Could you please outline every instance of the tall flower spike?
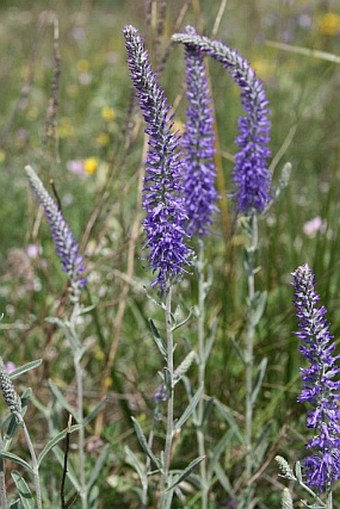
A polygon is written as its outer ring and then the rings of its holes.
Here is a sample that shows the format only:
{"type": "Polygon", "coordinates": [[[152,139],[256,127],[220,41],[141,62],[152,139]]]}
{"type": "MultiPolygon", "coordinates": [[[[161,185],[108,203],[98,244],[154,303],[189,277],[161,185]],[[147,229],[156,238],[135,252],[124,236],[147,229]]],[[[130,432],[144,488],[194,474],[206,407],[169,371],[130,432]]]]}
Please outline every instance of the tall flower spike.
{"type": "Polygon", "coordinates": [[[306,423],[307,427],[316,430],[316,435],[307,443],[306,448],[314,450],[313,454],[305,459],[303,463],[306,483],[311,486],[315,486],[319,492],[325,491],[329,492],[333,482],[340,479],[340,409],[337,403],[340,397],[340,369],[336,364],[340,356],[333,355],[335,344],[329,331],[330,326],[325,317],[327,311],[324,306],[316,307],[320,297],[315,290],[315,277],[309,266],[305,264],[297,268],[293,274],[293,284],[295,291],[295,304],[299,330],[296,334],[302,342],[299,350],[309,363],[308,368],[301,368],[301,375],[304,386],[297,401],[310,403],[313,409],[308,411],[306,423]]]}
{"type": "Polygon", "coordinates": [[[262,82],[257,78],[255,72],[247,61],[235,50],[231,49],[220,41],[212,40],[205,36],[194,35],[186,33],[172,35],[172,41],[183,44],[212,57],[221,63],[230,73],[234,80],[241,90],[241,102],[246,115],[240,118],[238,124],[239,134],[235,140],[240,149],[235,156],[235,163],[233,173],[233,177],[236,188],[235,195],[237,211],[248,215],[254,211],[262,212],[266,207],[271,199],[270,195],[271,175],[266,161],[270,154],[268,147],[270,130],[268,103],[262,82]]]}
{"type": "MultiPolygon", "coordinates": [[[[185,155],[183,167],[184,171],[184,194],[186,210],[188,215],[188,223],[187,230],[190,235],[205,235],[209,233],[209,227],[213,221],[213,213],[218,209],[215,205],[217,194],[214,183],[215,183],[216,174],[213,156],[215,152],[214,145],[213,117],[210,105],[211,101],[205,67],[202,53],[190,45],[186,45],[185,50],[187,97],[189,104],[186,112],[187,118],[185,129],[181,144],[185,151],[185,155]]],[[[186,27],[186,34],[196,35],[195,30],[191,27],[186,27]]]]}
{"type": "Polygon", "coordinates": [[[53,240],[55,244],[56,252],[61,261],[63,271],[67,273],[72,289],[74,299],[78,299],[79,295],[80,289],[87,284],[87,280],[83,276],[84,267],[83,266],[83,259],[79,254],[79,247],[56,202],[51,198],[40,179],[35,172],[30,166],[26,166],[25,171],[33,191],[43,209],[47,219],[53,240]]]}
{"type": "Polygon", "coordinates": [[[185,243],[186,233],[184,227],[187,219],[181,190],[182,186],[181,177],[182,166],[177,151],[179,140],[176,134],[172,130],[173,124],[169,106],[166,101],[165,94],[158,84],[156,77],[148,60],[148,54],[144,48],[143,41],[137,29],[129,25],[123,29],[131,79],[137,94],[146,125],[145,131],[149,137],[149,147],[146,159],[146,175],[144,180],[143,199],[143,206],[146,212],[146,217],[143,224],[146,235],[144,247],[148,247],[150,264],[157,275],[152,286],[159,285],[163,291],[172,283],[180,278],[185,271],[185,266],[189,260],[191,252],[185,243]]]}

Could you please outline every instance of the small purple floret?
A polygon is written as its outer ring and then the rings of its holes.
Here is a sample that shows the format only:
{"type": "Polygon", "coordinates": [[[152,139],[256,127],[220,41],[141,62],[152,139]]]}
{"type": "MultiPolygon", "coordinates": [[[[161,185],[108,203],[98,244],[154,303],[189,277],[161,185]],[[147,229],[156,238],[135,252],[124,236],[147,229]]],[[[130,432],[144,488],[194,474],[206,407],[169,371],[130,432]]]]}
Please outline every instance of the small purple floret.
{"type": "Polygon", "coordinates": [[[325,317],[327,311],[324,306],[316,307],[320,298],[315,289],[315,277],[308,265],[299,266],[293,274],[293,283],[295,290],[295,300],[296,314],[299,320],[299,331],[295,333],[301,341],[300,351],[309,363],[308,368],[301,368],[301,377],[304,385],[298,400],[300,402],[308,402],[313,408],[308,411],[306,424],[308,428],[316,429],[316,435],[307,443],[306,448],[314,450],[313,454],[306,458],[303,463],[306,483],[317,488],[318,492],[330,491],[334,482],[340,479],[340,409],[338,404],[340,397],[340,369],[337,364],[340,355],[334,355],[335,343],[329,331],[330,326],[325,317]]]}
{"type": "MultiPolygon", "coordinates": [[[[214,145],[215,138],[213,127],[213,117],[210,105],[211,101],[205,67],[202,53],[187,44],[185,51],[187,94],[189,105],[186,112],[187,118],[184,134],[181,141],[185,154],[183,166],[184,170],[184,196],[188,219],[187,231],[191,235],[205,235],[209,233],[209,228],[213,221],[213,215],[217,210],[216,204],[217,194],[215,186],[216,172],[213,156],[215,152],[214,145]]],[[[186,27],[187,33],[196,34],[192,27],[186,27]]]]}
{"type": "Polygon", "coordinates": [[[131,79],[146,123],[145,131],[149,138],[149,147],[146,159],[146,173],[144,181],[143,198],[143,206],[146,212],[146,217],[143,224],[146,235],[145,247],[149,249],[149,261],[153,270],[157,275],[152,285],[159,285],[162,290],[181,278],[192,253],[184,241],[188,236],[185,230],[185,225],[187,218],[182,195],[182,162],[177,151],[179,140],[176,134],[172,130],[173,124],[169,106],[166,101],[165,94],[158,84],[148,59],[148,53],[144,48],[143,41],[137,29],[132,26],[126,26],[123,31],[128,58],[131,79]]]}
{"type": "Polygon", "coordinates": [[[75,239],[58,206],[54,200],[50,196],[39,178],[35,172],[30,166],[26,166],[25,171],[33,191],[43,209],[47,219],[53,240],[55,244],[56,252],[60,259],[63,271],[67,274],[73,291],[76,297],[80,289],[87,284],[87,280],[83,276],[84,269],[83,262],[83,257],[79,255],[79,246],[75,239]]]}

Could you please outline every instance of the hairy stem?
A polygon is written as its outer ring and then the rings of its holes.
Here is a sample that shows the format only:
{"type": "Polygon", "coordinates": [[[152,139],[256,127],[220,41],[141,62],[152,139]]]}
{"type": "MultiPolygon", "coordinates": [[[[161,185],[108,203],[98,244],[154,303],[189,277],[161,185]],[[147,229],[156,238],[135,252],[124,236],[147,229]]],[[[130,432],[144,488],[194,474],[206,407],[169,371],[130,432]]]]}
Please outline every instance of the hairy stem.
{"type": "Polygon", "coordinates": [[[252,319],[255,294],[255,262],[258,245],[258,226],[255,212],[250,219],[250,245],[247,250],[247,258],[248,262],[247,266],[248,292],[248,312],[245,355],[246,369],[246,404],[245,427],[245,451],[246,455],[245,466],[245,476],[247,480],[251,477],[253,469],[252,438],[253,416],[253,403],[252,399],[253,387],[253,376],[254,360],[253,355],[255,332],[255,327],[252,319]]]}
{"type": "Polygon", "coordinates": [[[166,328],[165,330],[166,334],[167,356],[167,373],[169,381],[169,385],[167,388],[168,392],[167,413],[166,433],[163,468],[161,484],[161,493],[159,509],[165,509],[169,506],[168,501],[168,496],[171,500],[171,496],[165,493],[169,479],[169,474],[174,430],[173,419],[174,397],[174,388],[173,375],[174,371],[173,354],[173,344],[172,323],[171,310],[172,288],[171,285],[166,293],[166,307],[165,312],[166,328]]]}
{"type": "MultiPolygon", "coordinates": [[[[198,404],[198,410],[197,414],[198,420],[198,425],[196,429],[199,456],[206,456],[204,431],[203,429],[204,401],[205,372],[206,368],[205,343],[205,333],[204,329],[205,319],[205,291],[204,268],[205,263],[204,258],[204,245],[202,241],[199,241],[199,257],[197,266],[198,276],[198,354],[199,358],[198,375],[198,385],[203,388],[202,395],[198,404]]],[[[208,505],[208,497],[209,487],[207,482],[206,459],[200,462],[201,499],[201,509],[207,509],[208,505]]]]}
{"type": "Polygon", "coordinates": [[[33,472],[33,479],[35,491],[36,495],[37,509],[42,509],[42,501],[40,484],[39,473],[39,468],[37,459],[31,439],[27,428],[24,420],[21,415],[18,414],[18,418],[23,428],[27,445],[30,453],[31,459],[31,464],[33,472]]]}
{"type": "Polygon", "coordinates": [[[332,492],[331,490],[328,494],[327,501],[327,509],[333,509],[333,501],[332,492]]]}
{"type": "Polygon", "coordinates": [[[88,504],[87,500],[88,496],[85,474],[85,434],[84,419],[83,396],[83,371],[81,365],[81,359],[83,353],[77,332],[77,320],[79,316],[80,309],[78,301],[75,301],[71,319],[70,341],[73,354],[73,359],[76,377],[77,399],[77,413],[78,423],[80,427],[78,433],[78,450],[80,493],[81,505],[82,509],[88,509],[88,504]]]}
{"type": "Polygon", "coordinates": [[[77,409],[78,423],[80,426],[78,434],[79,475],[80,485],[80,494],[82,509],[87,509],[88,506],[87,501],[87,490],[85,476],[85,434],[84,423],[83,400],[83,374],[80,362],[80,355],[77,353],[75,353],[74,358],[74,364],[76,376],[77,392],[77,409]]]}
{"type": "MultiPolygon", "coordinates": [[[[0,505],[1,509],[6,509],[8,508],[7,499],[6,489],[5,478],[5,462],[4,458],[0,457],[0,505]]],[[[0,434],[0,449],[2,450],[4,449],[3,444],[2,436],[0,434]]]]}

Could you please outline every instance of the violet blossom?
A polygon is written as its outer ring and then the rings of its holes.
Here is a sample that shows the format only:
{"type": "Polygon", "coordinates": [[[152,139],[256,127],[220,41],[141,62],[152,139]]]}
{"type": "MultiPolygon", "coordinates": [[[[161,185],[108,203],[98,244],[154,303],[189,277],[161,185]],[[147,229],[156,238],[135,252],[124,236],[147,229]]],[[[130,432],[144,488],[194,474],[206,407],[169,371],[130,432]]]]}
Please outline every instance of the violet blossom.
{"type": "Polygon", "coordinates": [[[54,241],[57,255],[60,259],[63,271],[67,273],[72,289],[74,298],[78,298],[80,289],[87,284],[87,280],[83,276],[84,269],[83,262],[83,258],[79,254],[79,246],[75,239],[71,230],[66,222],[60,209],[57,204],[48,193],[43,184],[35,172],[30,166],[26,166],[25,171],[33,191],[43,209],[48,222],[52,237],[54,241]]]}
{"type": "Polygon", "coordinates": [[[221,63],[230,73],[235,82],[241,88],[241,102],[246,115],[240,118],[238,123],[239,133],[235,141],[240,149],[235,156],[235,163],[233,173],[233,178],[236,188],[235,193],[236,207],[239,212],[249,215],[255,211],[262,212],[270,202],[271,173],[268,168],[267,162],[270,152],[268,148],[270,128],[268,102],[262,82],[257,77],[247,60],[240,55],[236,50],[231,49],[220,41],[212,40],[205,36],[182,33],[173,35],[172,40],[183,44],[212,57],[221,63]]]}
{"type": "Polygon", "coordinates": [[[309,266],[305,264],[297,268],[293,274],[293,284],[295,291],[294,305],[296,306],[299,329],[296,333],[302,343],[299,349],[308,362],[308,367],[301,369],[301,377],[304,385],[298,398],[298,402],[307,402],[311,405],[312,409],[308,411],[306,423],[307,427],[315,430],[315,436],[307,442],[306,447],[312,450],[312,454],[303,460],[303,472],[307,485],[316,487],[319,492],[325,491],[330,492],[333,482],[340,479],[340,409],[338,405],[340,384],[339,378],[340,372],[337,362],[340,356],[334,355],[335,343],[330,333],[330,325],[325,317],[327,311],[324,306],[316,306],[320,298],[315,289],[315,277],[309,266]]]}
{"type": "Polygon", "coordinates": [[[149,262],[156,276],[152,286],[159,285],[163,291],[181,277],[185,271],[185,266],[189,260],[191,253],[185,242],[188,235],[184,228],[187,219],[182,192],[182,163],[178,152],[179,138],[172,130],[173,125],[170,107],[167,103],[164,92],[158,84],[156,77],[150,65],[147,52],[144,48],[143,40],[137,29],[129,25],[123,29],[131,78],[146,124],[145,132],[149,137],[148,143],[149,147],[145,163],[146,173],[144,180],[143,199],[143,204],[146,214],[143,224],[146,235],[145,247],[149,249],[149,262]]]}
{"type": "MultiPolygon", "coordinates": [[[[184,192],[185,204],[188,216],[187,232],[191,235],[206,235],[209,231],[209,227],[213,221],[212,217],[217,208],[215,204],[217,197],[215,186],[216,171],[213,156],[215,152],[214,145],[213,115],[210,105],[211,101],[202,52],[186,44],[185,51],[187,97],[189,104],[186,112],[187,118],[181,144],[185,151],[185,156],[183,165],[184,173],[184,192]]],[[[191,27],[186,27],[186,33],[193,35],[197,33],[191,27]]]]}

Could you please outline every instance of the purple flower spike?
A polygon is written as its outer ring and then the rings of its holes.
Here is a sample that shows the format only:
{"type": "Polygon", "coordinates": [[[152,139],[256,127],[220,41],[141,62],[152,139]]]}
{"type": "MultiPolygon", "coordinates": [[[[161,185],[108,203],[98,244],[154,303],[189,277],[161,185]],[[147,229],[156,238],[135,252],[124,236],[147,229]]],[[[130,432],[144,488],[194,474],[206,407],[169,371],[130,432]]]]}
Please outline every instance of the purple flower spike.
{"type": "Polygon", "coordinates": [[[237,211],[248,215],[255,211],[262,212],[270,201],[271,174],[267,166],[267,158],[271,155],[268,147],[270,130],[268,103],[262,82],[257,78],[255,72],[247,61],[235,50],[231,49],[220,41],[215,41],[203,36],[182,33],[173,35],[172,40],[183,44],[212,57],[221,63],[229,71],[235,82],[241,88],[241,102],[246,115],[238,120],[239,134],[235,140],[240,149],[235,156],[235,162],[233,177],[236,188],[235,195],[237,211]]]}
{"type": "Polygon", "coordinates": [[[169,106],[166,101],[165,94],[158,84],[148,59],[148,54],[144,48],[143,41],[137,29],[132,26],[126,26],[123,31],[128,58],[131,80],[137,92],[137,96],[146,124],[145,132],[149,135],[149,147],[146,159],[146,175],[144,180],[143,199],[143,206],[146,212],[146,217],[143,224],[146,235],[145,247],[149,248],[149,262],[157,276],[152,285],[159,285],[163,291],[171,284],[181,278],[192,253],[185,243],[185,239],[188,235],[184,229],[187,218],[183,198],[181,194],[182,182],[181,178],[182,164],[176,151],[179,143],[177,135],[171,131],[173,124],[169,106]]]}
{"type": "Polygon", "coordinates": [[[30,166],[26,166],[25,171],[33,191],[43,209],[47,219],[53,240],[55,244],[56,252],[61,261],[63,271],[67,273],[72,289],[74,298],[78,298],[80,289],[87,284],[87,280],[83,276],[84,267],[83,266],[83,259],[79,254],[79,247],[57,204],[50,196],[39,178],[35,172],[30,166]]]}
{"type": "MultiPolygon", "coordinates": [[[[214,145],[213,117],[210,105],[211,101],[202,52],[186,44],[185,51],[187,97],[189,104],[186,112],[187,120],[185,127],[185,132],[182,138],[181,145],[185,149],[184,170],[184,194],[187,213],[189,218],[187,230],[190,235],[205,235],[209,233],[209,227],[213,221],[212,217],[217,208],[215,204],[217,197],[217,193],[214,185],[216,174],[213,156],[215,152],[214,145]]],[[[186,32],[192,35],[197,34],[192,27],[187,27],[186,32]]]]}
{"type": "Polygon", "coordinates": [[[329,331],[330,326],[325,317],[327,311],[324,306],[316,307],[320,297],[315,290],[315,277],[308,265],[306,264],[297,268],[293,274],[293,285],[295,289],[295,298],[294,302],[300,330],[296,333],[302,343],[299,349],[310,365],[306,368],[301,368],[302,379],[304,386],[297,401],[310,403],[313,409],[308,411],[306,423],[307,427],[316,430],[315,436],[306,444],[306,448],[315,450],[312,455],[304,459],[304,476],[308,485],[317,487],[318,492],[326,491],[330,492],[333,482],[340,479],[340,409],[338,405],[340,385],[339,377],[340,369],[336,363],[340,356],[334,354],[335,344],[329,331]]]}

